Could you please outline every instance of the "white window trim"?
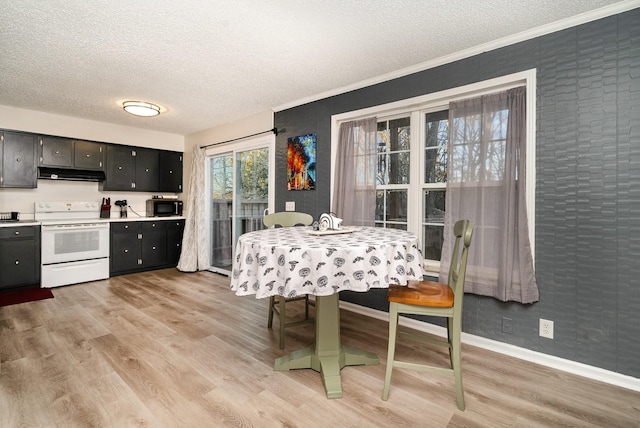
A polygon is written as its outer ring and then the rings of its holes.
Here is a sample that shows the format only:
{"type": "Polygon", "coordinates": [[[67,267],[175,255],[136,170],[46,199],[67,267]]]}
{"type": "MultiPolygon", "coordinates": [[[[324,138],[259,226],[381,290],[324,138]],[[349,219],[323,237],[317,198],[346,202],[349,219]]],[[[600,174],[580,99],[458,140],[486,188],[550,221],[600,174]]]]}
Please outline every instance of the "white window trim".
{"type": "MultiPolygon", "coordinates": [[[[536,68],[438,92],[363,109],[332,115],[331,120],[331,172],[335,170],[340,123],[374,116],[383,118],[419,110],[423,111],[427,110],[434,111],[439,108],[448,109],[449,102],[496,92],[524,85],[526,89],[526,119],[527,123],[526,136],[526,154],[527,158],[526,183],[526,202],[531,250],[535,262],[535,198],[536,176],[536,81],[536,68]]],[[[414,146],[418,150],[421,143],[414,140],[420,133],[412,131],[411,142],[412,149],[411,156],[415,153],[420,157],[420,169],[424,170],[423,160],[420,152],[414,152],[414,146]]],[[[410,185],[409,197],[419,196],[422,186],[410,185]]],[[[420,171],[411,170],[411,183],[421,183],[420,171]]],[[[409,210],[408,215],[409,226],[417,222],[415,210],[409,210]]],[[[333,201],[334,182],[335,176],[331,173],[331,205],[333,201]]]]}
{"type": "MultiPolygon", "coordinates": [[[[275,135],[268,135],[221,144],[210,146],[205,149],[205,193],[209,199],[212,192],[210,176],[210,167],[211,157],[227,154],[232,154],[235,160],[236,153],[266,147],[269,149],[269,178],[268,211],[273,212],[275,204],[275,153],[276,139],[275,135]]],[[[205,202],[205,214],[207,221],[207,245],[211,248],[211,208],[210,199],[205,202]]],[[[235,193],[236,183],[236,166],[234,161],[233,168],[233,188],[235,193]]],[[[215,272],[226,273],[217,268],[211,266],[207,269],[215,272]]],[[[234,223],[234,229],[231,236],[235,236],[235,221],[234,223]]],[[[232,212],[235,213],[235,198],[232,212]]],[[[234,241],[232,247],[235,253],[235,243],[234,241]]]]}

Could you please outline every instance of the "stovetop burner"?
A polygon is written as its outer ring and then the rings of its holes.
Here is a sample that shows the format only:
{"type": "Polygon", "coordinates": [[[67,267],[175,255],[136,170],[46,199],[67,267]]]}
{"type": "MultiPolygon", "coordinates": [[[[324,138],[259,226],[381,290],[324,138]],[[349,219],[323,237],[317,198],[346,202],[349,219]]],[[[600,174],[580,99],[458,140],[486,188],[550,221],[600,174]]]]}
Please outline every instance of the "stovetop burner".
{"type": "Polygon", "coordinates": [[[34,217],[36,221],[61,221],[68,222],[88,220],[100,220],[100,204],[97,202],[35,202],[34,217]]]}

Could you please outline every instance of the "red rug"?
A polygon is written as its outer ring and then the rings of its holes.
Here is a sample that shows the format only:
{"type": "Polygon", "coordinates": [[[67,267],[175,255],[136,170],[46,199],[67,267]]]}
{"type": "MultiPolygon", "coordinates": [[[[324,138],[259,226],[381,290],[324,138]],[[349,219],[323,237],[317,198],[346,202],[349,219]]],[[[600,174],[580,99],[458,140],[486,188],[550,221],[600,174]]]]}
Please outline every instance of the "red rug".
{"type": "Polygon", "coordinates": [[[51,298],[55,297],[54,296],[50,289],[36,288],[25,289],[12,291],[0,292],[0,307],[5,306],[33,301],[41,300],[51,298]]]}

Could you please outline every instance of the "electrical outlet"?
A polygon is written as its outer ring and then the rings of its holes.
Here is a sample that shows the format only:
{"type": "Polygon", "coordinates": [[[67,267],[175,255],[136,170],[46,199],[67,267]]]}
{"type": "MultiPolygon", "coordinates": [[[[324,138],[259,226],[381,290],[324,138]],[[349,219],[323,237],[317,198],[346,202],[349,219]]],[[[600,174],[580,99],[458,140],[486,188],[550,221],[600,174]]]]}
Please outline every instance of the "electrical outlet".
{"type": "Polygon", "coordinates": [[[553,339],[554,335],[554,322],[550,320],[540,319],[539,322],[539,335],[546,338],[553,339]]]}
{"type": "Polygon", "coordinates": [[[506,317],[502,317],[502,331],[503,333],[512,334],[513,332],[513,326],[512,319],[506,317]]]}
{"type": "Polygon", "coordinates": [[[285,210],[288,211],[295,211],[295,201],[287,201],[285,204],[285,210]]]}

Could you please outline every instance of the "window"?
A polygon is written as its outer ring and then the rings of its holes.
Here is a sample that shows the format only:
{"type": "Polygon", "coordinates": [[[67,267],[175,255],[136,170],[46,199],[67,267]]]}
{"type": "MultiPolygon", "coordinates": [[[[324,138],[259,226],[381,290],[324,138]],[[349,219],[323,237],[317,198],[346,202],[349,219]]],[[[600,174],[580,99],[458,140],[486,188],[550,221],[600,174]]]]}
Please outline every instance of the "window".
{"type": "Polygon", "coordinates": [[[275,137],[262,137],[207,149],[207,194],[209,199],[207,209],[211,265],[210,270],[228,275],[231,269],[233,253],[238,238],[241,234],[264,227],[262,221],[265,209],[273,207],[274,156],[275,137]]]}
{"type": "MultiPolygon", "coordinates": [[[[449,102],[501,91],[526,84],[527,96],[527,209],[530,214],[534,212],[535,172],[535,69],[437,93],[334,116],[332,120],[332,145],[337,141],[336,132],[341,122],[366,117],[376,116],[378,124],[377,136],[378,156],[377,191],[375,221],[376,227],[398,228],[412,231],[419,237],[425,259],[426,272],[437,273],[442,253],[444,229],[445,199],[448,183],[455,181],[455,177],[447,177],[447,163],[449,136],[449,102]]],[[[454,156],[463,156],[480,161],[493,158],[478,152],[478,146],[456,146],[454,156]]],[[[500,147],[504,142],[503,127],[496,126],[497,131],[488,149],[500,147]]],[[[532,214],[528,216],[530,240],[533,246],[534,227],[532,214]]],[[[475,173],[471,168],[468,173],[475,173]]]]}
{"type": "Polygon", "coordinates": [[[410,133],[411,129],[409,116],[397,119],[379,121],[377,131],[378,165],[376,181],[376,203],[375,224],[379,227],[395,228],[406,230],[407,226],[408,194],[410,182],[410,133]]]}

